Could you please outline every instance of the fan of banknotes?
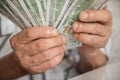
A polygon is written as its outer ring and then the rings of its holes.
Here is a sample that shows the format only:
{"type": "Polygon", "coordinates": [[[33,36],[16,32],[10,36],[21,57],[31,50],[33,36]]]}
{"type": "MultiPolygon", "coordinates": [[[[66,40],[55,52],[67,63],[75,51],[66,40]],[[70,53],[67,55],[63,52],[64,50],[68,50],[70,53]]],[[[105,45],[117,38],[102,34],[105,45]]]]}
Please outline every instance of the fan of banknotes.
{"type": "Polygon", "coordinates": [[[8,18],[18,26],[19,28],[24,29],[29,27],[40,26],[45,25],[54,27],[58,29],[59,33],[65,35],[67,39],[67,44],[66,42],[67,48],[67,49],[74,48],[82,45],[78,42],[74,39],[73,40],[72,34],[73,32],[71,27],[74,21],[77,20],[78,20],[78,15],[81,11],[89,9],[100,9],[105,5],[108,0],[0,0],[0,13],[7,17],[8,18]]]}

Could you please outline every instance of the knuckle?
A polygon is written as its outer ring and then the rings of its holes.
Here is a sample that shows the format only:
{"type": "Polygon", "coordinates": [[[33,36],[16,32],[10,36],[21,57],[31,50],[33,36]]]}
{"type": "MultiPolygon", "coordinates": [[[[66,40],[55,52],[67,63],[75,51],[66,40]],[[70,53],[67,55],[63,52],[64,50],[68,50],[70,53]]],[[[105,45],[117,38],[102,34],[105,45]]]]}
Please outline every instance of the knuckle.
{"type": "Polygon", "coordinates": [[[107,15],[110,21],[111,19],[112,21],[112,13],[109,11],[107,11],[107,15]]]}
{"type": "Polygon", "coordinates": [[[65,42],[65,38],[62,38],[64,37],[60,35],[55,38],[52,38],[48,41],[45,42],[48,43],[50,45],[58,46],[64,44],[65,42]]]}
{"type": "Polygon", "coordinates": [[[13,48],[15,45],[15,43],[16,39],[14,38],[16,38],[15,35],[10,39],[10,43],[13,48]]]}
{"type": "Polygon", "coordinates": [[[33,37],[34,37],[33,31],[32,33],[31,30],[25,30],[25,34],[26,38],[31,39],[33,37]]]}
{"type": "Polygon", "coordinates": [[[108,10],[103,10],[105,21],[112,21],[112,13],[108,10]]]}

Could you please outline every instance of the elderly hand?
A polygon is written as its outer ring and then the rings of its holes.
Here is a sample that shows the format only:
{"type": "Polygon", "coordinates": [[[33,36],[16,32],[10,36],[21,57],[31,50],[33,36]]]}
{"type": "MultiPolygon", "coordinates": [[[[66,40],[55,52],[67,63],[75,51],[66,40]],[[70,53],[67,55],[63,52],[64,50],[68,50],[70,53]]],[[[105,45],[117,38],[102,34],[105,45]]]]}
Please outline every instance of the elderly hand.
{"type": "Polygon", "coordinates": [[[73,28],[74,32],[73,37],[80,42],[84,43],[83,44],[83,46],[79,48],[79,50],[83,55],[95,53],[97,51],[101,48],[104,48],[106,45],[108,41],[112,31],[112,16],[110,12],[108,10],[104,9],[102,10],[89,10],[81,12],[79,16],[79,21],[75,21],[73,25],[73,28]]]}
{"type": "Polygon", "coordinates": [[[54,67],[62,61],[64,55],[65,45],[66,40],[64,36],[60,35],[59,35],[57,30],[51,27],[32,27],[34,28],[30,28],[26,29],[14,36],[12,38],[10,42],[11,42],[11,45],[14,51],[15,56],[18,61],[19,62],[21,67],[22,67],[30,73],[33,74],[37,73],[41,73],[49,69],[54,67]]]}

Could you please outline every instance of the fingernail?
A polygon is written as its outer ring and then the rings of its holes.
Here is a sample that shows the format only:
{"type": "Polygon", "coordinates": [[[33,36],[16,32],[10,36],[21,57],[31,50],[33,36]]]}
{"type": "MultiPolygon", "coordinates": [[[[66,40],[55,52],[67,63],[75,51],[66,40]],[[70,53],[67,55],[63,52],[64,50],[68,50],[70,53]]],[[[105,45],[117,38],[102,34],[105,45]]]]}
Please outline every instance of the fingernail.
{"type": "Polygon", "coordinates": [[[85,19],[89,18],[88,17],[88,13],[86,12],[81,12],[80,18],[85,19]]]}
{"type": "Polygon", "coordinates": [[[77,22],[75,24],[74,22],[73,28],[75,32],[78,28],[79,26],[79,24],[77,22]]]}
{"type": "Polygon", "coordinates": [[[61,37],[64,43],[66,42],[66,39],[62,34],[61,37]]]}

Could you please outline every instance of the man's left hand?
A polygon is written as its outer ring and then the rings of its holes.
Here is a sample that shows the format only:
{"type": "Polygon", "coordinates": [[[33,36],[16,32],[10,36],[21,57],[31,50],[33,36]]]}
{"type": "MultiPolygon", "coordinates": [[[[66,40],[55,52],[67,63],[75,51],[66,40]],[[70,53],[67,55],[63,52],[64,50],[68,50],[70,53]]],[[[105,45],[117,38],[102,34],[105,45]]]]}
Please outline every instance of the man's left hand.
{"type": "Polygon", "coordinates": [[[100,49],[100,48],[104,48],[106,45],[111,35],[112,29],[112,14],[110,13],[111,12],[105,9],[102,10],[89,10],[81,12],[79,16],[79,21],[75,21],[73,24],[73,28],[74,32],[73,37],[80,42],[84,43],[83,44],[83,46],[79,48],[79,49],[82,55],[83,54],[90,54],[94,53],[100,49]]]}

